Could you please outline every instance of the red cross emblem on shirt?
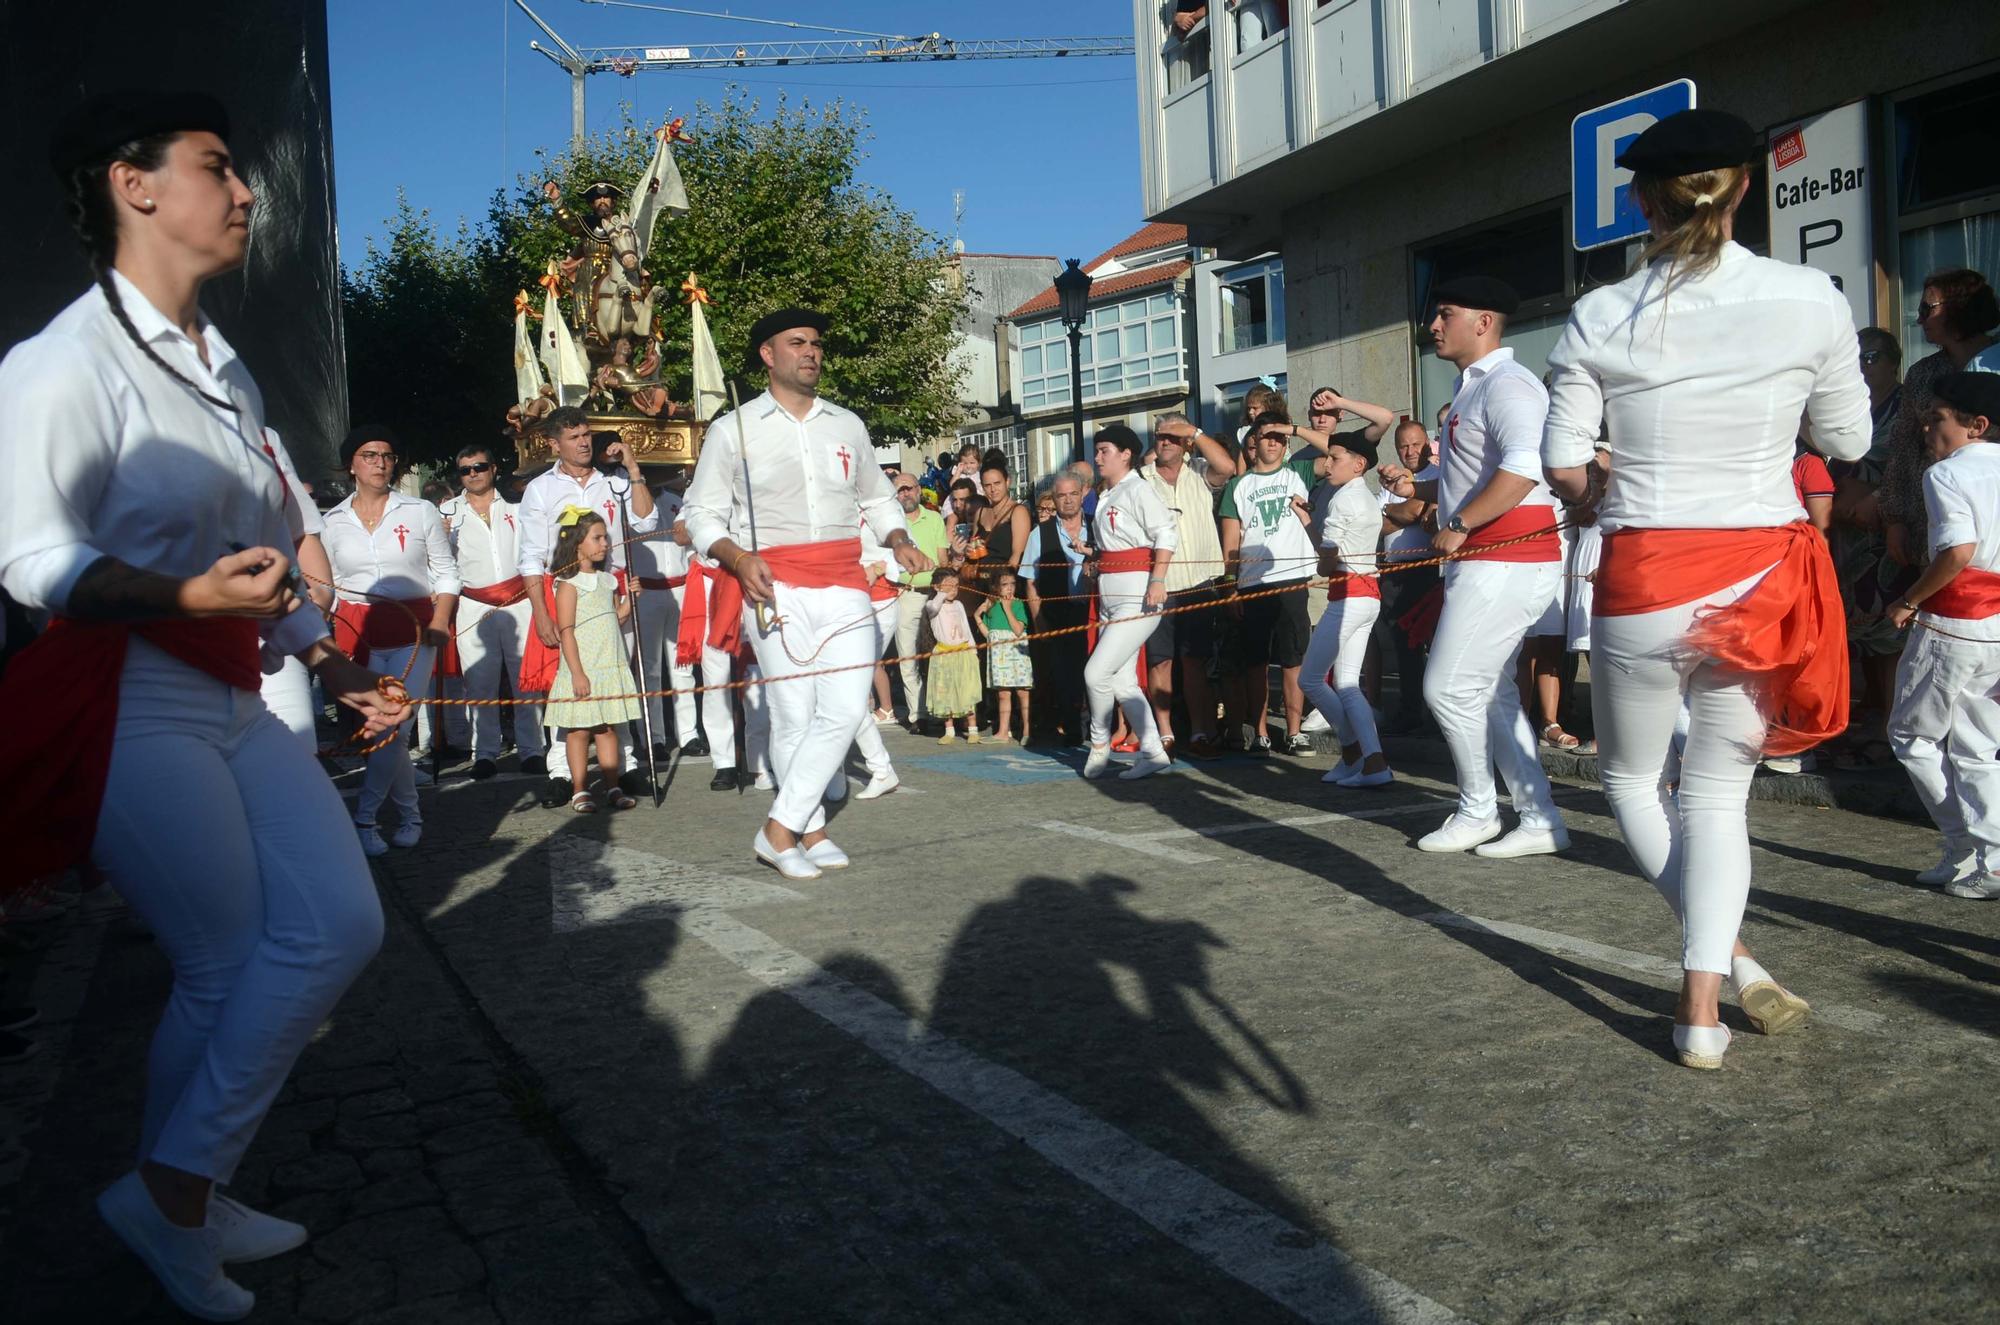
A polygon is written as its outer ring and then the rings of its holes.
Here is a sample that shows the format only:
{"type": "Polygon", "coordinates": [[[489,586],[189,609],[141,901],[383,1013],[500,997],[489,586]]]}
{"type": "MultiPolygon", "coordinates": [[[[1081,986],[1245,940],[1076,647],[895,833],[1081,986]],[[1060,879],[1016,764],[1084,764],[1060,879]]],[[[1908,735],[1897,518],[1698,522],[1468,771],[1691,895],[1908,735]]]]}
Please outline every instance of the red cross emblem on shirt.
{"type": "Polygon", "coordinates": [[[1107,507],[1105,513],[1109,527],[1114,533],[1116,530],[1116,524],[1117,508],[1113,507],[1107,507]]]}
{"type": "Polygon", "coordinates": [[[850,476],[850,470],[851,452],[843,445],[836,450],[836,454],[842,465],[844,480],[850,476]]]}
{"type": "Polygon", "coordinates": [[[399,543],[399,550],[406,550],[408,529],[405,525],[400,524],[392,530],[397,536],[399,543]]]}
{"type": "Polygon", "coordinates": [[[514,518],[511,513],[507,513],[502,516],[508,524],[511,530],[515,528],[515,523],[514,518]]]}
{"type": "Polygon", "coordinates": [[[608,526],[614,522],[617,508],[615,502],[608,500],[604,503],[604,509],[606,513],[606,521],[608,526]]]}

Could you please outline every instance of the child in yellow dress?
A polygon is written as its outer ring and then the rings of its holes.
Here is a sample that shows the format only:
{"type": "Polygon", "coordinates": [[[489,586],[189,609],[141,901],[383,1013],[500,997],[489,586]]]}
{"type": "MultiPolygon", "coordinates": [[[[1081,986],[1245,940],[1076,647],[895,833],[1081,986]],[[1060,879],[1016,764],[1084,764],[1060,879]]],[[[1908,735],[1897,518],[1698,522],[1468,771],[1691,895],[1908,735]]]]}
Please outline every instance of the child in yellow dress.
{"type": "Polygon", "coordinates": [[[955,739],[953,720],[962,718],[966,741],[977,744],[981,738],[972,716],[981,697],[980,669],[964,604],[959,601],[960,578],[958,570],[947,568],[937,571],[933,581],[935,593],[923,609],[929,617],[935,646],[927,666],[926,706],[932,715],[944,719],[944,732],[939,742],[947,744],[955,739]]]}
{"type": "Polygon", "coordinates": [[[633,676],[625,654],[621,626],[633,610],[629,595],[617,591],[615,575],[608,567],[609,535],[602,515],[571,506],[565,510],[549,567],[556,579],[555,610],[562,654],[546,707],[548,724],[563,729],[575,793],[569,805],[577,813],[596,813],[600,804],[588,788],[588,755],[592,742],[605,780],[604,799],[615,810],[631,809],[637,802],[616,785],[621,769],[621,748],[614,726],[639,719],[640,711],[633,676]]]}

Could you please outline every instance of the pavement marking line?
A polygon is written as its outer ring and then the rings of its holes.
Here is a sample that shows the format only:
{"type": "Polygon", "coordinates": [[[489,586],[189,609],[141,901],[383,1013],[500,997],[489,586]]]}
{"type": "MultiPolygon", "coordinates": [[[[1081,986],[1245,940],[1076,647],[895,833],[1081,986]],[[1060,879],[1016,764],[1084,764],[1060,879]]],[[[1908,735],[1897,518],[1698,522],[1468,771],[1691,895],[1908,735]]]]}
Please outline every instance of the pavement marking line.
{"type": "Polygon", "coordinates": [[[928,1031],[887,1002],[827,972],[805,957],[718,909],[702,907],[679,917],[684,930],[773,990],[781,992],[897,1067],[1008,1133],[1223,1272],[1317,1325],[1363,1320],[1415,1325],[1444,1325],[1464,1318],[1181,1163],[1153,1149],[1010,1068],[989,1062],[947,1037],[928,1031]]]}
{"type": "MultiPolygon", "coordinates": [[[[1669,987],[1679,988],[1682,970],[1678,962],[1547,930],[1447,911],[1435,911],[1413,917],[1424,922],[1510,938],[1549,953],[1575,957],[1644,974],[1669,987]]],[[[1812,1018],[1849,1030],[1872,1035],[1894,1035],[1889,1018],[1873,1011],[1813,1001],[1812,1018]]],[[[1992,1044],[1987,1037],[1967,1032],[1982,1043],[1992,1044]]]]}
{"type": "Polygon", "coordinates": [[[769,881],[722,874],[664,858],[651,852],[609,845],[583,837],[560,834],[548,841],[553,931],[565,934],[602,926],[684,919],[689,913],[803,900],[806,895],[769,881]]]}
{"type": "Polygon", "coordinates": [[[1145,835],[1126,834],[1060,821],[1044,821],[1036,825],[1043,830],[1061,833],[1105,845],[1115,846],[1178,863],[1205,863],[1215,861],[1217,857],[1158,844],[1145,835]]]}
{"type": "Polygon", "coordinates": [[[1128,835],[1155,842],[1171,838],[1195,836],[1210,838],[1252,832],[1269,828],[1301,828],[1348,821],[1367,822],[1384,820],[1419,813],[1434,814],[1445,796],[1419,803],[1391,806],[1351,812],[1327,811],[1280,818],[1267,818],[1199,828],[1174,828],[1128,835]]]}

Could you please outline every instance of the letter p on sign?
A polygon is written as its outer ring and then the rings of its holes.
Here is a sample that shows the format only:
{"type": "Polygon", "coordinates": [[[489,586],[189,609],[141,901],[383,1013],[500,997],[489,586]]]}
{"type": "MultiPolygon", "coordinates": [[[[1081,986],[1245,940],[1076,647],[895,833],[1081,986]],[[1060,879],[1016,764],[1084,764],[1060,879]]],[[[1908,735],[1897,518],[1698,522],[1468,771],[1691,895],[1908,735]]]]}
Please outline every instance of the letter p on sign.
{"type": "Polygon", "coordinates": [[[1659,120],[1695,105],[1695,88],[1691,80],[1678,80],[1578,115],[1572,122],[1572,246],[1580,251],[1620,243],[1646,231],[1646,224],[1630,194],[1631,172],[1616,166],[1615,157],[1643,131],[1659,120]]]}

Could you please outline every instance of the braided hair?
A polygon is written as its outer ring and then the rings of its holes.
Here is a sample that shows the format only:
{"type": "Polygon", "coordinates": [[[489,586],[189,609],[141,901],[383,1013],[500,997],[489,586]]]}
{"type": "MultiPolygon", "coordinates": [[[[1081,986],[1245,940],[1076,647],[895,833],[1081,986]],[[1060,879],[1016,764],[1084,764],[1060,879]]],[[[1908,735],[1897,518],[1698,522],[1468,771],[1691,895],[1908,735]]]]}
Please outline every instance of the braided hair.
{"type": "Polygon", "coordinates": [[[207,402],[231,413],[241,413],[237,404],[203,390],[196,382],[164,360],[136,329],[111,276],[117,248],[117,223],[108,174],[109,166],[122,161],[142,170],[156,170],[164,164],[169,146],[182,135],[176,132],[136,139],[95,160],[76,167],[65,180],[72,225],[88,259],[95,282],[130,341],[164,373],[207,402]]]}

